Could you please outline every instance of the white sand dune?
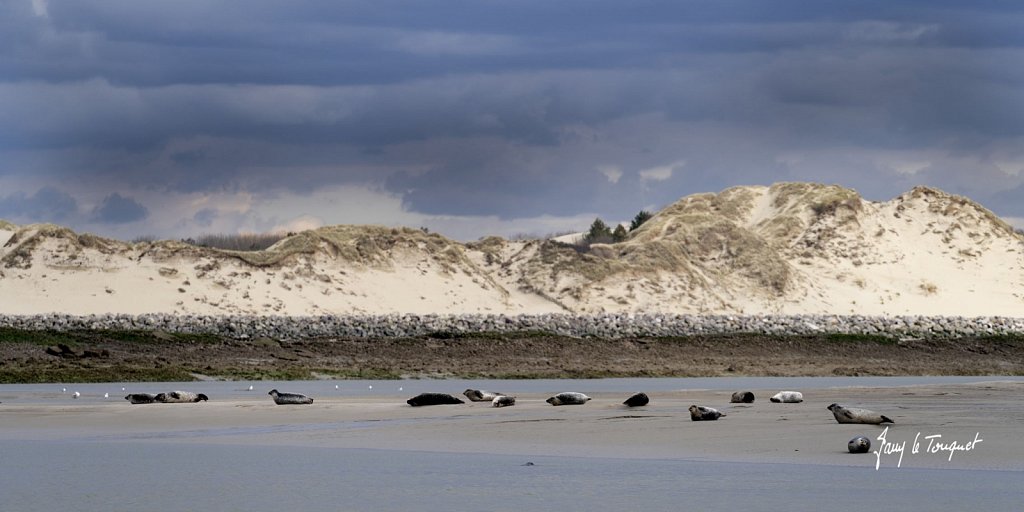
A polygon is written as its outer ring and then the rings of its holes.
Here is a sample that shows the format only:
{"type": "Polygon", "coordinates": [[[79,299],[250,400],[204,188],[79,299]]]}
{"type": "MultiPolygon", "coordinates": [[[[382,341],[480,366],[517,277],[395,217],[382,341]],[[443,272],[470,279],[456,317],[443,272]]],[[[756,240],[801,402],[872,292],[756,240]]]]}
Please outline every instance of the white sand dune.
{"type": "Polygon", "coordinates": [[[1024,303],[1024,239],[994,214],[968,199],[921,186],[887,202],[868,202],[852,190],[819,184],[783,183],[767,187],[736,187],[717,194],[692,195],[664,208],[621,244],[596,244],[583,253],[559,241],[507,241],[493,236],[465,245],[414,229],[367,226],[331,226],[297,234],[264,251],[244,253],[214,250],[168,241],[131,244],[73,232],[55,225],[16,226],[0,221],[0,311],[7,314],[64,313],[76,314],[127,313],[302,315],[365,313],[542,313],[547,312],[810,313],[906,315],[1020,316],[1024,303]]]}

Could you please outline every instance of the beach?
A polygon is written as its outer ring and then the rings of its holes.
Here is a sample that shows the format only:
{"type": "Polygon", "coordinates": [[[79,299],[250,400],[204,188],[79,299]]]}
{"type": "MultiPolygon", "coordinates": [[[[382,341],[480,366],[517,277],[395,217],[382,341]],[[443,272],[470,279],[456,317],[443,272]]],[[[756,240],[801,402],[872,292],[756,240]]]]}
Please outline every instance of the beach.
{"type": "MultiPolygon", "coordinates": [[[[196,470],[206,464],[225,465],[224,454],[237,453],[259,459],[241,472],[256,472],[269,479],[295,477],[278,471],[295,463],[299,473],[320,471],[315,460],[359,460],[364,473],[427,488],[435,481],[419,472],[440,461],[503,468],[502,491],[480,489],[483,509],[510,510],[519,505],[547,503],[520,486],[531,478],[525,467],[547,475],[561,467],[565,479],[583,479],[598,497],[606,479],[650,481],[668,467],[712,475],[756,488],[782,476],[801,475],[809,489],[825,486],[831,478],[884,482],[896,492],[902,479],[912,487],[949,478],[958,482],[942,492],[976,492],[990,484],[987,502],[1014,488],[998,484],[1005,478],[1017,480],[1024,469],[1024,444],[1019,443],[1024,380],[977,377],[967,382],[861,386],[856,378],[828,382],[826,386],[801,388],[806,401],[796,404],[769,403],[768,398],[780,389],[750,389],[758,397],[753,404],[730,404],[730,379],[715,379],[715,389],[667,389],[649,392],[651,404],[631,410],[620,403],[631,393],[601,388],[622,388],[628,381],[606,386],[602,380],[589,381],[594,391],[573,386],[593,398],[586,405],[553,407],[543,400],[561,390],[562,381],[501,381],[502,391],[518,395],[515,407],[493,408],[486,402],[416,408],[403,403],[417,388],[460,395],[449,381],[391,381],[389,389],[354,391],[350,385],[336,396],[318,396],[310,406],[275,406],[261,384],[248,396],[244,390],[196,404],[129,404],[120,397],[73,399],[58,390],[18,400],[18,386],[0,386],[4,422],[0,423],[0,445],[9,453],[28,449],[42,462],[48,454],[106,452],[117,467],[136,465],[156,481],[181,453],[194,454],[178,463],[196,470]],[[875,410],[895,420],[887,426],[838,424],[826,408],[832,402],[875,410]],[[715,407],[727,415],[716,422],[691,422],[687,409],[692,404],[715,407]],[[872,454],[848,454],[846,442],[859,434],[872,439],[872,454]],[[143,455],[150,452],[169,458],[166,464],[143,455]],[[611,473],[595,471],[592,465],[604,466],[611,473]],[[504,496],[511,501],[501,506],[496,502],[504,496]],[[411,393],[396,392],[405,383],[411,393]],[[311,467],[300,462],[309,455],[311,467]]],[[[693,489],[694,482],[668,479],[662,492],[635,498],[658,509],[669,509],[665,491],[693,489]]],[[[943,506],[939,495],[908,487],[909,509],[928,510],[943,506]]],[[[368,510],[385,506],[387,495],[379,501],[353,501],[350,508],[313,501],[306,510],[368,510]]],[[[44,510],[32,495],[23,495],[4,510],[44,510]]],[[[214,475],[202,470],[205,479],[220,479],[224,485],[241,485],[232,474],[214,475]]],[[[55,466],[38,462],[50,472],[90,462],[71,459],[55,466]]],[[[429,499],[427,509],[439,509],[459,492],[429,499]]],[[[77,475],[80,486],[99,485],[90,471],[77,475]]],[[[302,391],[300,383],[272,383],[285,391],[302,391]]],[[[579,500],[594,509],[611,510],[607,502],[579,500]]],[[[27,462],[5,457],[4,466],[10,469],[27,462]]],[[[442,481],[455,490],[462,485],[450,475],[442,481]]],[[[69,500],[76,492],[89,493],[70,481],[69,500]]],[[[765,500],[781,498],[786,491],[767,492],[765,500]]],[[[637,379],[636,385],[657,383],[661,379],[637,379]]],[[[179,509],[172,501],[164,501],[163,510],[179,509]]],[[[821,501],[803,501],[809,511],[821,501]]],[[[743,505],[742,494],[729,503],[743,505]]],[[[203,383],[186,383],[200,390],[203,383]]],[[[3,493],[6,501],[18,494],[3,493]]],[[[858,492],[854,486],[840,493],[858,492]]]]}
{"type": "MultiPolygon", "coordinates": [[[[391,391],[375,396],[317,397],[311,406],[275,406],[261,386],[249,399],[212,400],[195,404],[130,404],[122,399],[88,403],[62,396],[46,404],[4,404],[3,438],[10,440],[73,440],[237,444],[409,450],[537,456],[545,455],[638,458],[696,458],[725,461],[874,466],[875,456],[846,454],[846,440],[861,434],[874,440],[886,426],[837,424],[826,407],[833,402],[880,411],[896,422],[888,427],[890,442],[940,433],[947,440],[971,441],[979,431],[984,439],[971,453],[957,454],[951,459],[933,454],[905,455],[903,464],[911,467],[1024,470],[1024,446],[1019,441],[1020,410],[1024,410],[1024,381],[992,381],[973,384],[902,386],[889,388],[843,387],[804,390],[804,403],[782,404],[767,401],[776,390],[753,390],[757,398],[753,404],[729,404],[730,390],[681,390],[652,393],[650,405],[632,409],[620,404],[630,393],[587,392],[593,399],[583,406],[550,406],[544,399],[566,389],[552,388],[550,393],[518,393],[515,407],[495,408],[488,402],[468,402],[463,405],[409,407],[404,400],[414,395],[398,395],[391,391]],[[687,408],[692,404],[715,407],[728,415],[715,422],[691,422],[687,408]]],[[[424,383],[435,390],[466,398],[440,380],[424,383]]],[[[881,467],[896,466],[895,459],[883,455],[881,467]]]]}

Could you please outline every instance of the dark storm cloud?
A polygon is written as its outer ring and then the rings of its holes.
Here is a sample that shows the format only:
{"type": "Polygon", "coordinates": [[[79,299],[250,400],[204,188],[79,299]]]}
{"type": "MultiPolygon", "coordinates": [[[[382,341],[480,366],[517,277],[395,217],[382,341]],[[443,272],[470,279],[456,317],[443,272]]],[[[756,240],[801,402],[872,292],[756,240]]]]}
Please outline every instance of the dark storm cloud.
{"type": "Polygon", "coordinates": [[[44,187],[29,196],[20,192],[5,196],[0,195],[0,218],[17,221],[38,222],[64,222],[73,217],[77,211],[77,201],[70,195],[52,187],[44,187]]]}
{"type": "MultiPolygon", "coordinates": [[[[917,182],[956,188],[970,183],[973,172],[986,184],[978,192],[1006,209],[1015,196],[990,192],[1020,187],[1021,177],[980,166],[956,168],[965,161],[989,161],[991,152],[1024,136],[1024,9],[1018,2],[917,1],[637,2],[584,1],[322,2],[285,3],[256,0],[239,4],[203,1],[149,2],[123,1],[48,2],[44,16],[27,1],[0,3],[0,112],[0,173],[49,180],[76,179],[101,186],[184,192],[287,189],[303,194],[334,184],[369,183],[399,194],[410,211],[442,215],[493,215],[505,218],[600,211],[615,216],[698,191],[792,179],[827,180],[890,197],[917,182]],[[911,176],[893,171],[890,157],[944,159],[911,176]],[[640,170],[686,161],[661,182],[640,179],[640,170]],[[34,155],[32,169],[15,165],[14,153],[34,155]],[[609,180],[598,168],[618,168],[622,178],[609,180]]],[[[112,219],[143,219],[146,209],[130,199],[110,196],[112,219]]]]}
{"type": "Polygon", "coordinates": [[[100,223],[119,224],[139,221],[145,219],[148,215],[148,209],[130,197],[124,197],[117,193],[113,193],[105,198],[93,211],[93,220],[100,223]]]}

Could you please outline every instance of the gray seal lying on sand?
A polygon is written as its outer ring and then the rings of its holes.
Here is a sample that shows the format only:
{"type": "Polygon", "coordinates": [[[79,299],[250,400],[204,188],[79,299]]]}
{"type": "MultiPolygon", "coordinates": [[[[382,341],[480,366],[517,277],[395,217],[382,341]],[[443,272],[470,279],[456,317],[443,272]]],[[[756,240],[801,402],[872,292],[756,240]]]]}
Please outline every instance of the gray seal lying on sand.
{"type": "Polygon", "coordinates": [[[463,404],[464,402],[460,399],[448,394],[438,393],[423,393],[407,400],[408,405],[416,407],[421,406],[455,404],[463,404]]]}
{"type": "Polygon", "coordinates": [[[313,398],[307,396],[302,394],[292,393],[281,393],[274,389],[268,393],[277,405],[288,405],[313,404],[313,398]]]}
{"type": "Polygon", "coordinates": [[[692,421],[713,421],[725,416],[725,414],[713,408],[695,405],[690,405],[689,410],[692,421]]]}
{"type": "Polygon", "coordinates": [[[847,407],[834,403],[827,407],[833,414],[838,423],[878,424],[885,423],[895,423],[892,419],[878,413],[866,409],[847,407]]]}
{"type": "Polygon", "coordinates": [[[623,404],[629,407],[635,407],[644,406],[649,403],[649,397],[645,393],[641,392],[633,395],[628,398],[623,404]]]}
{"type": "Polygon", "coordinates": [[[740,391],[732,394],[730,402],[733,403],[752,403],[755,401],[755,397],[753,393],[749,391],[740,391]]]}
{"type": "Polygon", "coordinates": [[[163,403],[196,403],[200,401],[207,401],[208,397],[204,394],[185,391],[173,391],[169,393],[159,393],[154,398],[155,401],[163,403]]]}
{"type": "Polygon", "coordinates": [[[492,399],[492,407],[501,407],[514,406],[517,399],[513,396],[499,395],[492,399]]]}
{"type": "Polygon", "coordinates": [[[864,436],[858,436],[848,441],[848,449],[850,453],[866,453],[869,451],[871,444],[870,440],[864,436]]]}
{"type": "Polygon", "coordinates": [[[781,391],[770,398],[770,401],[774,403],[799,403],[803,401],[803,396],[801,392],[791,391],[781,391]]]}
{"type": "Polygon", "coordinates": [[[125,396],[125,399],[129,401],[132,404],[148,404],[153,403],[156,399],[156,395],[147,393],[133,393],[125,396]]]}
{"type": "Polygon", "coordinates": [[[546,402],[554,406],[567,405],[583,405],[592,398],[582,393],[576,392],[563,392],[547,399],[546,402]]]}
{"type": "Polygon", "coordinates": [[[504,396],[504,393],[498,393],[482,390],[466,389],[463,394],[471,401],[475,402],[488,401],[492,401],[499,396],[504,396]]]}

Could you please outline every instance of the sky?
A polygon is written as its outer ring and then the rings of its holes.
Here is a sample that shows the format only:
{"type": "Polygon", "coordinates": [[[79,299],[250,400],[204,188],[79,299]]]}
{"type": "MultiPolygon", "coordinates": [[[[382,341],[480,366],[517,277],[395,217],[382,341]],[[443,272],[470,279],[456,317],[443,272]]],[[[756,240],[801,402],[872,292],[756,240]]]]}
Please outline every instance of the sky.
{"type": "Polygon", "coordinates": [[[376,224],[424,227],[464,242],[486,236],[537,236],[585,230],[594,218],[627,223],[640,210],[655,211],[689,194],[784,181],[810,181],[851,187],[870,200],[888,200],[920,184],[967,196],[1024,228],[1024,3],[1016,1],[830,1],[826,0],[618,1],[601,0],[427,1],[8,0],[0,3],[0,218],[19,224],[51,222],[106,236],[176,238],[245,232],[294,231],[332,224],[376,224]]]}

